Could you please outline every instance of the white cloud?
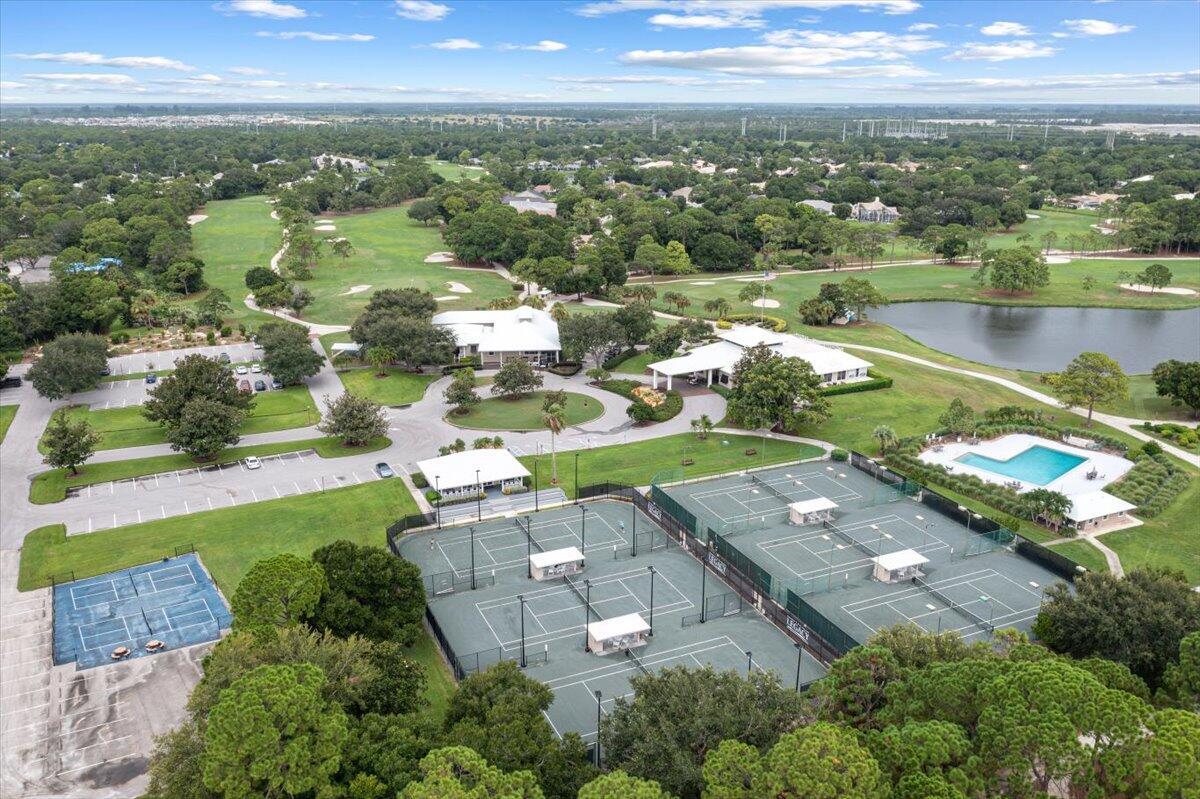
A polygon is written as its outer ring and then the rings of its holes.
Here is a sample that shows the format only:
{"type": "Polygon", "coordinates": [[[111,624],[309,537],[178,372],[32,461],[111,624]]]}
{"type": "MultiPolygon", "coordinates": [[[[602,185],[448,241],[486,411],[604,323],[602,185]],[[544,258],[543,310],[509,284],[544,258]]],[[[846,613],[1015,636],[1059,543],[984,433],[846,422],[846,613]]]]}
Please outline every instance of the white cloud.
{"type": "Polygon", "coordinates": [[[918,77],[929,75],[926,71],[906,63],[862,66],[831,66],[837,62],[872,56],[852,51],[826,48],[808,48],[755,45],[757,46],[722,47],[693,51],[639,50],[624,53],[620,58],[623,63],[721,72],[725,74],[804,78],[875,77],[918,77]]]}
{"type": "Polygon", "coordinates": [[[182,71],[194,71],[196,68],[180,61],[159,56],[122,56],[112,57],[84,51],[49,53],[14,53],[10,57],[22,60],[46,61],[80,65],[98,65],[140,69],[160,69],[182,71]]]}
{"type": "Polygon", "coordinates": [[[788,29],[764,34],[761,39],[767,44],[791,47],[823,48],[830,50],[842,50],[855,53],[850,57],[875,58],[899,58],[904,53],[924,52],[945,47],[943,43],[932,40],[922,35],[904,35],[873,31],[837,32],[788,29]]]}
{"type": "Polygon", "coordinates": [[[1033,33],[1026,25],[1014,22],[998,21],[981,28],[979,33],[989,36],[1028,36],[1033,33]]]}
{"type": "Polygon", "coordinates": [[[552,82],[563,84],[595,85],[616,84],[633,84],[702,87],[717,87],[731,89],[765,84],[766,81],[759,79],[731,79],[668,75],[616,75],[612,76],[553,76],[548,79],[552,82]]]}
{"type": "Polygon", "coordinates": [[[446,5],[428,0],[395,0],[395,12],[397,16],[416,21],[439,21],[446,17],[453,9],[446,5]]]}
{"type": "Polygon", "coordinates": [[[1083,75],[1063,75],[999,78],[971,78],[922,81],[902,87],[890,86],[889,89],[907,88],[921,90],[957,91],[975,89],[1001,93],[1007,92],[1081,90],[1110,91],[1114,89],[1184,86],[1200,89],[1200,70],[1176,72],[1087,74],[1083,75]]]}
{"type": "Polygon", "coordinates": [[[534,44],[528,45],[502,44],[499,49],[508,50],[520,50],[538,52],[556,52],[568,49],[566,44],[552,40],[542,40],[534,44]]]}
{"type": "Polygon", "coordinates": [[[759,17],[745,17],[733,14],[688,14],[682,15],[666,13],[652,15],[647,21],[655,26],[685,29],[718,29],[741,28],[758,28],[765,27],[766,21],[759,17]]]}
{"type": "Polygon", "coordinates": [[[30,87],[29,84],[15,81],[0,81],[0,91],[5,91],[30,87]]]}
{"type": "Polygon", "coordinates": [[[944,58],[948,60],[975,61],[977,60],[995,62],[1052,56],[1057,52],[1056,48],[1026,40],[1016,40],[1007,42],[987,43],[968,43],[944,58]]]}
{"type": "Polygon", "coordinates": [[[844,8],[855,8],[862,11],[881,11],[886,14],[905,14],[914,12],[922,6],[915,0],[602,0],[581,6],[576,13],[586,17],[598,17],[616,13],[658,11],[665,12],[652,15],[648,21],[654,26],[691,29],[763,28],[767,23],[762,16],[769,11],[806,9],[825,11],[844,8]]]}
{"type": "Polygon", "coordinates": [[[227,71],[233,74],[237,74],[247,76],[264,75],[269,74],[267,70],[252,67],[240,66],[229,67],[227,71]]]}
{"type": "Polygon", "coordinates": [[[320,42],[348,41],[353,42],[368,42],[375,39],[375,35],[365,34],[331,34],[305,31],[272,32],[264,31],[258,31],[255,36],[266,38],[272,38],[284,40],[303,39],[320,42]]]}
{"type": "Polygon", "coordinates": [[[308,12],[297,6],[286,3],[275,2],[275,0],[229,0],[228,2],[218,3],[213,7],[217,10],[229,14],[239,13],[259,17],[285,20],[290,19],[299,19],[308,16],[308,12]]]}
{"type": "Polygon", "coordinates": [[[479,49],[483,46],[476,41],[464,38],[450,38],[445,40],[428,45],[430,48],[442,50],[462,50],[479,49]]]}
{"type": "Polygon", "coordinates": [[[1068,29],[1070,33],[1079,36],[1106,36],[1129,32],[1134,30],[1135,26],[1115,23],[1107,21],[1094,19],[1071,19],[1062,21],[1062,25],[1068,29]]]}
{"type": "Polygon", "coordinates": [[[31,79],[60,82],[101,84],[109,86],[132,85],[137,83],[131,76],[117,73],[29,73],[23,77],[31,79]]]}
{"type": "Polygon", "coordinates": [[[925,32],[938,29],[940,25],[932,23],[915,23],[907,27],[907,30],[914,33],[925,32]]]}

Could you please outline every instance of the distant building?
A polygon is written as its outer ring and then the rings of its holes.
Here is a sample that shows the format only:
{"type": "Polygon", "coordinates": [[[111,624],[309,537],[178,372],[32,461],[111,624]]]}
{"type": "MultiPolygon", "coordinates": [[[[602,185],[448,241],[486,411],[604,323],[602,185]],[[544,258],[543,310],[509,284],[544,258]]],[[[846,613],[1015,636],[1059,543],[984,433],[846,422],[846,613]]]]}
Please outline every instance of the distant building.
{"type": "Polygon", "coordinates": [[[799,205],[804,205],[827,215],[833,215],[833,203],[822,200],[809,199],[809,200],[800,201],[799,205]]]}
{"type": "Polygon", "coordinates": [[[1107,202],[1113,202],[1119,199],[1119,195],[1111,193],[1093,193],[1085,195],[1079,195],[1069,198],[1066,203],[1067,206],[1083,209],[1095,209],[1107,202]]]}
{"type": "Polygon", "coordinates": [[[557,204],[549,200],[542,194],[536,191],[527,190],[516,194],[505,195],[501,198],[501,202],[514,208],[519,212],[533,212],[541,215],[556,216],[557,204]]]}
{"type": "Polygon", "coordinates": [[[656,161],[650,161],[640,164],[638,168],[642,169],[665,168],[675,166],[674,162],[669,160],[658,160],[656,161]]]}
{"type": "Polygon", "coordinates": [[[890,223],[899,219],[900,215],[896,208],[883,204],[877,196],[872,202],[852,204],[850,217],[861,222],[876,223],[890,223]]]}
{"type": "Polygon", "coordinates": [[[360,173],[368,172],[370,168],[367,162],[362,160],[346,157],[327,154],[323,154],[310,159],[315,169],[323,169],[329,166],[340,167],[344,165],[349,166],[353,172],[360,173]]]}
{"type": "Polygon", "coordinates": [[[1181,193],[1172,195],[1172,198],[1176,200],[1190,200],[1195,199],[1197,195],[1193,192],[1194,193],[1181,193]]]}

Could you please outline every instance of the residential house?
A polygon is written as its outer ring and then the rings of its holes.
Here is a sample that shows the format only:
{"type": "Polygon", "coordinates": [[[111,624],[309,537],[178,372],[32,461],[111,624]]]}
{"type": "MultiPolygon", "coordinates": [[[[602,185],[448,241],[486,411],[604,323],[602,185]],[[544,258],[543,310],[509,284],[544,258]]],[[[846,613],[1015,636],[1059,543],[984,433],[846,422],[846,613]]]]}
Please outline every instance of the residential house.
{"type": "Polygon", "coordinates": [[[876,223],[889,223],[894,222],[901,216],[896,208],[883,204],[877,196],[872,202],[852,204],[850,217],[861,222],[876,223]]]}
{"type": "Polygon", "coordinates": [[[545,195],[535,191],[528,190],[512,195],[505,195],[501,198],[501,202],[514,208],[519,212],[532,212],[543,215],[556,216],[557,204],[547,199],[545,195]]]}
{"type": "Polygon", "coordinates": [[[353,172],[360,173],[368,172],[370,168],[369,164],[365,161],[353,158],[333,155],[329,154],[324,154],[310,158],[314,169],[323,169],[329,166],[340,167],[344,165],[350,167],[353,172]]]}
{"type": "Polygon", "coordinates": [[[833,215],[833,203],[823,200],[809,199],[800,202],[799,204],[806,206],[827,215],[833,215]]]}

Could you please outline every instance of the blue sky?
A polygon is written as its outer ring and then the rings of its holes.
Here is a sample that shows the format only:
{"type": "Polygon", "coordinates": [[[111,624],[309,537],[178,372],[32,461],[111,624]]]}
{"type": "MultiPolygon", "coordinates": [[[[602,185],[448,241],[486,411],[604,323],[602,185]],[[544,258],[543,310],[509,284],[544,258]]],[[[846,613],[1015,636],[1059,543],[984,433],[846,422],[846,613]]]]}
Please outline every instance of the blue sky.
{"type": "Polygon", "coordinates": [[[0,102],[457,102],[461,101],[642,102],[1052,102],[1200,104],[1200,3],[1184,0],[1033,2],[952,2],[941,0],[597,0],[593,2],[457,2],[453,0],[244,0],[149,2],[6,0],[0,19],[0,102]]]}

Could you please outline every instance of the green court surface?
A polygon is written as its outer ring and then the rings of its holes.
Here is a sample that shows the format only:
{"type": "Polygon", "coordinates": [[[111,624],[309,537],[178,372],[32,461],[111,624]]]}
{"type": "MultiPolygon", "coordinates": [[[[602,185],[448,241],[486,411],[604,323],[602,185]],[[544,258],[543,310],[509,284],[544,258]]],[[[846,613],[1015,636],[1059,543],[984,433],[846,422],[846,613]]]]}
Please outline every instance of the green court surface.
{"type": "Polygon", "coordinates": [[[400,541],[401,555],[422,567],[434,626],[453,650],[453,665],[460,678],[506,659],[525,665],[527,675],[548,684],[556,697],[547,715],[557,733],[578,732],[587,740],[594,739],[597,704],[607,713],[616,699],[629,694],[631,677],[677,665],[774,672],[784,685],[807,684],[823,675],[825,669],[744,601],[711,569],[702,575],[701,563],[630,503],[605,500],[558,508],[518,518],[529,521],[529,535],[515,516],[414,534],[400,541]],[[635,612],[652,627],[647,645],[606,655],[585,652],[586,624],[635,612]],[[529,554],[573,546],[586,553],[586,567],[581,574],[538,581],[529,578],[529,554]],[[474,555],[474,591],[472,587],[472,551],[474,555]]]}
{"type": "Polygon", "coordinates": [[[906,621],[932,632],[956,631],[966,640],[986,639],[993,629],[1012,627],[1028,631],[1036,617],[1045,589],[1061,580],[1057,575],[990,536],[974,531],[922,501],[924,493],[909,497],[845,463],[820,462],[775,468],[751,475],[726,477],[662,489],[695,517],[699,536],[708,535],[716,552],[760,580],[760,587],[806,622],[817,615],[836,628],[835,647],[865,642],[875,631],[906,621]],[[924,559],[920,578],[884,582],[875,578],[875,558],[909,550],[924,559]],[[791,522],[791,503],[832,500],[834,508],[791,522]]]}

